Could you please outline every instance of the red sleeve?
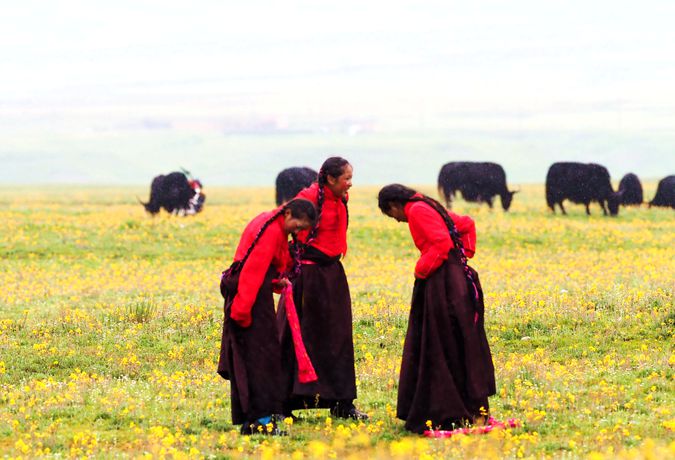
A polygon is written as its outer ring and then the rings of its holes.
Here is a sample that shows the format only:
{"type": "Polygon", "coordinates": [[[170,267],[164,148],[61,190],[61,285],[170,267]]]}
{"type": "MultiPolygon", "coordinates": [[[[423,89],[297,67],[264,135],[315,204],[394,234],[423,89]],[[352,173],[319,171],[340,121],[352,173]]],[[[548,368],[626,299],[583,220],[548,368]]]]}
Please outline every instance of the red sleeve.
{"type": "Polygon", "coordinates": [[[278,249],[279,241],[279,233],[273,224],[261,235],[245,263],[240,274],[237,292],[233,301],[231,309],[231,318],[241,326],[246,327],[250,326],[251,322],[251,310],[267,272],[278,249]]]}
{"type": "MultiPolygon", "coordinates": [[[[348,212],[347,210],[349,198],[349,194],[348,193],[345,195],[345,199],[344,203],[346,214],[345,212],[346,220],[347,218],[345,233],[347,229],[349,224],[348,219],[348,212]]],[[[345,258],[347,254],[348,248],[348,242],[345,236],[345,249],[343,254],[343,258],[345,258]]]]}
{"type": "Polygon", "coordinates": [[[289,248],[288,243],[279,251],[278,258],[278,262],[274,263],[280,273],[285,273],[290,271],[293,267],[293,263],[294,261],[289,248]]]}
{"type": "Polygon", "coordinates": [[[433,209],[428,205],[420,203],[411,207],[408,216],[409,227],[414,239],[422,239],[424,242],[424,248],[420,257],[415,266],[415,277],[425,279],[443,263],[447,259],[449,250],[452,246],[452,242],[446,226],[438,212],[433,209]]]}
{"type": "MultiPolygon", "coordinates": [[[[292,270],[293,266],[293,259],[290,252],[288,246],[284,246],[286,247],[281,248],[278,253],[273,262],[278,271],[280,276],[286,274],[292,270]]],[[[273,287],[273,291],[278,294],[282,294],[283,286],[273,287]]],[[[280,277],[273,280],[275,282],[279,281],[280,277]]]]}
{"type": "Polygon", "coordinates": [[[454,222],[465,250],[465,255],[470,258],[474,256],[476,248],[476,231],[475,224],[472,218],[468,216],[462,216],[449,212],[450,216],[454,222]]]}
{"type": "MultiPolygon", "coordinates": [[[[295,198],[305,199],[311,202],[316,206],[318,201],[317,192],[318,194],[316,187],[311,186],[302,190],[297,194],[295,198]]],[[[301,243],[306,243],[308,235],[311,229],[306,229],[297,233],[297,238],[301,243]]]]}

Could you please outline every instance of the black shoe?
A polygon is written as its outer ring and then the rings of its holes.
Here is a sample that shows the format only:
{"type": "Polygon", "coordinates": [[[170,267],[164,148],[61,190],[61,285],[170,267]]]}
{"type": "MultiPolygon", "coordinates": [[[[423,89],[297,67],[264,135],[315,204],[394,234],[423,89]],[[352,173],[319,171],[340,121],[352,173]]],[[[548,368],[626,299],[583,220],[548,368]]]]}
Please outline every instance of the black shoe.
{"type": "Polygon", "coordinates": [[[240,434],[245,435],[249,435],[260,434],[272,436],[285,436],[289,434],[285,431],[280,430],[275,421],[271,421],[270,423],[265,425],[257,421],[257,420],[253,422],[246,422],[241,426],[240,434]]]}
{"type": "Polygon", "coordinates": [[[365,413],[357,409],[353,404],[342,408],[339,404],[330,409],[330,413],[333,417],[347,419],[359,420],[361,421],[369,419],[369,416],[365,413]]]}

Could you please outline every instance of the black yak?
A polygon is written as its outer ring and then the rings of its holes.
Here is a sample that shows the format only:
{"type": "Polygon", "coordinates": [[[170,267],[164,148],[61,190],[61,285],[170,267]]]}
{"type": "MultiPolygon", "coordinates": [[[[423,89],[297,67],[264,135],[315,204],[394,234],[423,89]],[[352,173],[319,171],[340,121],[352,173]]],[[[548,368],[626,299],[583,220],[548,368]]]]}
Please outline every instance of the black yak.
{"type": "Polygon", "coordinates": [[[591,163],[587,164],[572,162],[556,162],[549,168],[546,179],[546,200],[550,209],[555,213],[555,204],[559,204],[563,214],[567,214],[562,204],[565,199],[585,205],[587,215],[590,215],[589,205],[591,201],[597,201],[603,209],[603,213],[607,216],[607,209],[612,216],[617,214],[623,192],[614,192],[611,185],[609,171],[603,166],[591,163]]]}
{"type": "Polygon", "coordinates": [[[309,186],[316,181],[318,176],[317,172],[310,168],[306,167],[291,167],[283,170],[277,175],[276,182],[276,204],[280,205],[294,198],[300,191],[309,186]]]}
{"type": "Polygon", "coordinates": [[[622,193],[621,204],[626,205],[640,205],[643,201],[643,190],[640,182],[637,176],[632,173],[628,173],[620,180],[618,191],[622,193]]]}
{"type": "Polygon", "coordinates": [[[486,202],[492,209],[494,196],[499,195],[503,209],[508,211],[514,195],[518,191],[511,191],[507,189],[505,172],[501,165],[489,162],[451,162],[446,164],[441,168],[438,178],[438,185],[439,193],[449,208],[456,191],[460,191],[464,200],[472,202],[486,202]]]}
{"type": "Polygon", "coordinates": [[[656,193],[653,199],[649,203],[649,207],[654,206],[670,207],[675,209],[675,175],[671,175],[662,179],[658,184],[656,193]]]}
{"type": "Polygon", "coordinates": [[[156,214],[163,208],[170,213],[180,215],[190,215],[201,211],[205,200],[205,196],[201,191],[202,185],[200,181],[196,179],[192,179],[189,172],[173,172],[166,175],[160,175],[155,177],[151,183],[150,200],[146,203],[141,202],[148,213],[156,214]]]}

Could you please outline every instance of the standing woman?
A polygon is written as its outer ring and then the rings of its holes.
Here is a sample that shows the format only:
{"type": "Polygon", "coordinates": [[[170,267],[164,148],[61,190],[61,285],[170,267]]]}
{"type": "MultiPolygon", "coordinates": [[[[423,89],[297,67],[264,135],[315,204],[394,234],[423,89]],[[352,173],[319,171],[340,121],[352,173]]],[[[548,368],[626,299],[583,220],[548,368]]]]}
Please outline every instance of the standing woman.
{"type": "Polygon", "coordinates": [[[483,296],[477,273],[466,264],[466,257],[473,257],[476,246],[475,224],[471,218],[450,213],[437,201],[400,184],[392,184],[380,189],[377,203],[382,212],[400,222],[407,222],[414,242],[421,255],[415,266],[415,279],[409,323],[403,351],[398,393],[397,417],[406,421],[405,428],[418,434],[424,432],[430,419],[433,428],[450,429],[479,421],[488,415],[488,396],[495,394],[494,367],[484,328],[484,313],[483,296]]]}
{"type": "MultiPolygon", "coordinates": [[[[297,236],[300,243],[298,250],[302,262],[300,275],[294,283],[294,299],[300,322],[301,330],[306,349],[319,379],[312,383],[299,383],[296,372],[286,372],[293,378],[288,383],[287,390],[289,397],[284,408],[284,414],[292,415],[290,410],[308,408],[329,408],[332,416],[362,420],[367,419],[367,415],[356,408],[353,403],[356,396],[351,300],[347,279],[340,258],[347,252],[348,191],[352,185],[353,167],[342,157],[332,157],[325,160],[320,170],[317,182],[300,192],[296,197],[309,200],[316,205],[317,213],[316,225],[308,232],[302,232],[297,236]]],[[[293,353],[289,351],[290,341],[290,331],[286,326],[282,341],[284,352],[284,365],[288,370],[296,367],[293,353]]]]}
{"type": "Polygon", "coordinates": [[[242,424],[241,434],[253,434],[259,432],[276,435],[281,434],[272,418],[273,414],[280,414],[285,397],[281,364],[281,349],[279,345],[273,291],[287,284],[286,274],[292,269],[293,263],[288,247],[288,235],[312,227],[316,217],[314,205],[307,200],[295,199],[274,211],[261,213],[247,225],[242,235],[231,268],[222,273],[221,292],[225,298],[224,311],[224,321],[218,370],[222,377],[231,381],[231,407],[233,424],[242,424]]]}

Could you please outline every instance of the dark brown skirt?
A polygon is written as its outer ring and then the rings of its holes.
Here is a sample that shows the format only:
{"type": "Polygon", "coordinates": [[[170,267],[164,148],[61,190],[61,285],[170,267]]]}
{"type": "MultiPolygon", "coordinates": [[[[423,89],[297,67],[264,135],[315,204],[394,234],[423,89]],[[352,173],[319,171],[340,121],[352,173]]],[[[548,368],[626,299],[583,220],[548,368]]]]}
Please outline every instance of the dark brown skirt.
{"type": "Polygon", "coordinates": [[[289,396],[285,410],[307,408],[325,408],[334,406],[336,402],[350,402],[356,398],[356,392],[351,303],[349,288],[342,264],[336,259],[329,259],[325,256],[312,258],[318,262],[310,264],[303,264],[301,274],[294,283],[294,299],[300,322],[303,341],[319,380],[305,385],[299,382],[297,376],[297,368],[290,331],[285,320],[285,313],[280,311],[278,318],[283,327],[281,336],[283,361],[288,378],[286,389],[289,396]]]}
{"type": "Polygon", "coordinates": [[[446,428],[471,422],[481,414],[481,407],[488,411],[488,396],[495,394],[495,379],[492,359],[484,328],[484,312],[483,295],[477,273],[473,271],[480,298],[474,302],[474,295],[469,289],[462,266],[456,253],[452,250],[448,260],[427,279],[415,281],[409,323],[403,351],[398,393],[397,417],[406,421],[405,428],[413,432],[422,433],[426,428],[426,421],[431,420],[433,426],[446,428]]]}
{"type": "Polygon", "coordinates": [[[267,273],[252,308],[252,325],[247,328],[240,327],[230,317],[230,308],[236,292],[239,275],[225,281],[224,321],[218,370],[219,375],[231,381],[231,408],[233,424],[252,422],[259,418],[282,412],[282,404],[284,397],[280,346],[277,339],[278,335],[272,286],[272,279],[278,274],[272,266],[267,273]]]}

